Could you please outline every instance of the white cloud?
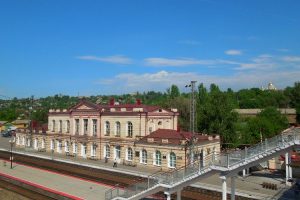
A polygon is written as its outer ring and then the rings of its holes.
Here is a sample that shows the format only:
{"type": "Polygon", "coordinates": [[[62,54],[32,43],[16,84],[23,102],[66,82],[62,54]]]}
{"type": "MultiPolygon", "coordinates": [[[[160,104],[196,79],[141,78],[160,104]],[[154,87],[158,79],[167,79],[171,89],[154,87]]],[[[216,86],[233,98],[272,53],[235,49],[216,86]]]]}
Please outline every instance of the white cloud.
{"type": "Polygon", "coordinates": [[[276,51],[283,52],[287,52],[291,50],[284,48],[280,48],[275,50],[278,50],[276,51]]]}
{"type": "Polygon", "coordinates": [[[276,68],[278,65],[278,64],[275,60],[277,59],[273,56],[269,54],[263,54],[261,55],[260,55],[251,59],[251,62],[245,63],[241,63],[239,67],[235,68],[237,70],[267,70],[276,68]]]}
{"type": "Polygon", "coordinates": [[[179,66],[198,65],[212,65],[216,64],[216,61],[214,60],[202,60],[191,58],[172,59],[166,58],[162,58],[156,57],[158,58],[148,58],[144,59],[145,64],[148,66],[179,66]]]}
{"type": "Polygon", "coordinates": [[[283,61],[288,62],[300,62],[300,56],[286,56],[282,58],[283,61]]]}
{"type": "Polygon", "coordinates": [[[225,54],[230,55],[242,55],[242,51],[240,50],[236,50],[233,49],[225,51],[225,54]]]}
{"type": "Polygon", "coordinates": [[[115,92],[131,92],[140,91],[140,92],[153,90],[158,91],[165,91],[166,88],[170,87],[171,84],[176,84],[183,90],[185,85],[192,80],[196,80],[198,84],[203,82],[208,87],[212,82],[220,86],[220,88],[225,89],[229,88],[236,89],[258,87],[265,85],[269,82],[273,82],[277,88],[283,88],[294,83],[299,80],[300,74],[300,70],[288,71],[280,71],[264,73],[261,73],[261,71],[254,71],[250,73],[246,71],[241,71],[237,73],[227,76],[217,75],[206,75],[193,72],[170,72],[161,70],[155,73],[146,73],[142,74],[132,73],[127,73],[119,74],[114,77],[110,79],[102,79],[96,83],[100,84],[104,86],[112,87],[118,84],[118,87],[115,92]]]}
{"type": "Polygon", "coordinates": [[[87,56],[81,56],[77,57],[78,59],[85,60],[97,61],[110,63],[117,64],[132,64],[132,60],[130,58],[120,55],[115,55],[111,56],[105,57],[87,56]]]}

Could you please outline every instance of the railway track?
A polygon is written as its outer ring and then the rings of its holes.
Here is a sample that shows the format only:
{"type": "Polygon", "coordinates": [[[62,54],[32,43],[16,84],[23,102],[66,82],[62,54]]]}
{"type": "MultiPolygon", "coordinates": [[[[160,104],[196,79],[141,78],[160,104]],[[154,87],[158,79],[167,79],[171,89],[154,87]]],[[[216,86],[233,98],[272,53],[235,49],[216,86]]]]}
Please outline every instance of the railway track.
{"type": "MultiPolygon", "coordinates": [[[[20,163],[35,167],[65,174],[86,179],[113,186],[117,184],[122,187],[125,187],[132,184],[143,180],[143,178],[125,174],[121,173],[103,170],[80,166],[54,161],[47,160],[39,158],[21,155],[15,154],[14,157],[14,161],[20,163]]],[[[221,194],[217,192],[205,190],[197,188],[191,187],[186,187],[182,192],[182,200],[217,200],[221,199],[221,194]]],[[[2,184],[1,187],[14,191],[32,199],[43,200],[53,200],[53,199],[42,195],[11,184],[2,184]]],[[[9,161],[10,152],[0,151],[0,157],[9,161]]],[[[247,198],[241,197],[237,197],[236,200],[250,200],[247,198]]],[[[164,198],[164,194],[162,192],[155,195],[159,197],[164,198]]],[[[176,197],[175,194],[172,199],[176,197]]]]}

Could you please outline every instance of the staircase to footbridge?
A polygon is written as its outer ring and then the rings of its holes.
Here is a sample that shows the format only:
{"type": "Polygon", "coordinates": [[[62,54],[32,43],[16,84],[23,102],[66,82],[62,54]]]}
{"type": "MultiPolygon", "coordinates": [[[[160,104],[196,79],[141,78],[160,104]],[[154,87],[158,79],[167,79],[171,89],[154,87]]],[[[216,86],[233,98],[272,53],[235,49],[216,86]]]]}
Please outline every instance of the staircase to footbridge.
{"type": "Polygon", "coordinates": [[[286,182],[292,177],[292,169],[290,165],[291,159],[291,150],[296,147],[300,147],[300,127],[296,127],[285,130],[281,135],[266,139],[262,142],[242,150],[238,150],[227,153],[222,153],[218,154],[214,153],[206,156],[202,160],[192,163],[185,167],[169,172],[159,172],[148,176],[147,180],[133,184],[125,188],[115,187],[106,191],[105,198],[106,200],[127,199],[134,200],[141,199],[162,191],[167,195],[167,200],[171,200],[171,194],[177,193],[177,200],[180,200],[181,190],[185,187],[195,183],[205,178],[214,174],[219,174],[222,181],[222,200],[227,200],[227,180],[231,178],[231,200],[235,199],[235,180],[239,172],[267,161],[279,155],[285,155],[286,173],[286,182]]]}

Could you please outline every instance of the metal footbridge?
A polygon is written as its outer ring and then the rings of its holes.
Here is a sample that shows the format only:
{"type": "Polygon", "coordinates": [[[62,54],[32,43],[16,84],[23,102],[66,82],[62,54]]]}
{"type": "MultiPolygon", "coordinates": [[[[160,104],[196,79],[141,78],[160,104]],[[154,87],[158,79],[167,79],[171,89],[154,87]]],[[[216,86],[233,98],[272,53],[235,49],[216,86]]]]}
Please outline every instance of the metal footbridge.
{"type": "Polygon", "coordinates": [[[223,153],[219,154],[213,153],[204,157],[204,159],[191,164],[185,167],[169,172],[160,172],[150,175],[147,180],[137,183],[126,188],[115,187],[106,191],[105,198],[106,200],[117,199],[127,199],[134,200],[141,199],[162,191],[167,195],[167,199],[170,200],[172,193],[177,193],[177,200],[181,199],[181,190],[185,187],[197,182],[202,179],[217,173],[220,174],[220,178],[222,179],[222,200],[227,200],[227,187],[226,180],[231,177],[231,200],[235,199],[235,178],[239,172],[283,154],[285,154],[286,172],[286,181],[292,177],[292,170],[289,164],[290,162],[290,153],[293,148],[300,145],[300,128],[295,127],[285,130],[282,134],[272,138],[266,139],[262,142],[242,150],[238,150],[228,153],[223,153]]]}

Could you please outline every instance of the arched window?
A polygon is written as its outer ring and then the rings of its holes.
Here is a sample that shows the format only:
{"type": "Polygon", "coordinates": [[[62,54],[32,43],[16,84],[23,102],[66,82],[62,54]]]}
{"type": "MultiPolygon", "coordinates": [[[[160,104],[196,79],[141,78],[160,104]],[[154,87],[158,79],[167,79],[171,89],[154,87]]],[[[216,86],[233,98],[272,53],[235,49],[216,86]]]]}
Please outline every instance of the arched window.
{"type": "Polygon", "coordinates": [[[73,145],[73,154],[77,154],[78,150],[78,144],[74,142],[73,145]]]}
{"type": "Polygon", "coordinates": [[[115,159],[117,159],[117,160],[121,158],[121,148],[118,144],[118,146],[115,146],[115,159]]]}
{"type": "Polygon", "coordinates": [[[105,145],[105,157],[108,158],[110,157],[110,146],[109,145],[105,145]]]}
{"type": "Polygon", "coordinates": [[[58,153],[62,153],[62,142],[61,141],[57,141],[57,151],[58,153]]]}
{"type": "Polygon", "coordinates": [[[147,164],[147,152],[144,148],[142,151],[141,162],[142,163],[147,164]]]}
{"type": "Polygon", "coordinates": [[[108,135],[106,136],[110,135],[110,122],[106,121],[105,124],[105,132],[104,130],[105,134],[106,135],[108,135]]]}
{"type": "Polygon", "coordinates": [[[86,158],[87,152],[87,145],[88,144],[85,143],[81,144],[81,156],[85,158],[86,158]]]}
{"type": "Polygon", "coordinates": [[[53,150],[54,150],[55,140],[53,138],[50,142],[50,149],[53,150]]]}
{"type": "Polygon", "coordinates": [[[98,144],[93,143],[91,146],[91,157],[96,157],[97,145],[98,144]]]}
{"type": "Polygon", "coordinates": [[[169,167],[171,168],[175,168],[176,166],[176,154],[173,152],[171,152],[169,156],[169,167]]]}
{"type": "Polygon", "coordinates": [[[127,125],[127,135],[128,137],[132,137],[133,133],[133,126],[132,122],[128,122],[127,125]]]}
{"type": "Polygon", "coordinates": [[[117,121],[115,125],[115,136],[119,137],[121,133],[121,125],[119,121],[117,121]]]}
{"type": "Polygon", "coordinates": [[[160,127],[162,125],[162,121],[159,121],[158,124],[160,127]]]}
{"type": "Polygon", "coordinates": [[[38,140],[39,139],[35,138],[34,143],[34,149],[38,149],[38,140]]]}
{"type": "Polygon", "coordinates": [[[155,154],[155,165],[160,166],[161,164],[161,152],[160,151],[156,151],[155,154]]]}
{"type": "Polygon", "coordinates": [[[132,161],[133,159],[133,152],[132,148],[129,147],[127,150],[127,160],[132,161]]]}
{"type": "Polygon", "coordinates": [[[52,120],[52,132],[55,132],[55,120],[52,120]]]}
{"type": "Polygon", "coordinates": [[[41,148],[44,149],[45,147],[45,139],[44,138],[42,139],[41,148]]]}
{"type": "Polygon", "coordinates": [[[65,152],[68,153],[69,153],[69,141],[65,141],[65,152]]]}

